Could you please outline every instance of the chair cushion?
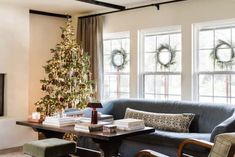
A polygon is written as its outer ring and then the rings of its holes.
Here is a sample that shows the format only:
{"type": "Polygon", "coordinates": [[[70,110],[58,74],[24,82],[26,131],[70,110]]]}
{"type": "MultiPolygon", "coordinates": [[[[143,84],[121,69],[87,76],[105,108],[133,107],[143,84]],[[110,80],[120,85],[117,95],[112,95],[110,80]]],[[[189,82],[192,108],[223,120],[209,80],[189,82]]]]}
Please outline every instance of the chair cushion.
{"type": "Polygon", "coordinates": [[[153,127],[157,129],[162,130],[178,132],[189,132],[189,128],[192,121],[195,115],[196,114],[189,113],[175,114],[157,113],[142,111],[128,108],[126,109],[125,118],[131,118],[140,119],[144,120],[146,126],[153,127]]]}
{"type": "Polygon", "coordinates": [[[49,138],[51,139],[46,139],[42,140],[34,141],[24,144],[23,148],[23,152],[26,154],[37,157],[58,157],[73,153],[75,153],[76,149],[76,144],[73,142],[65,140],[54,138],[49,138]]]}
{"type": "Polygon", "coordinates": [[[209,155],[209,157],[228,157],[229,152],[231,151],[231,147],[235,145],[235,133],[226,133],[218,135],[215,138],[215,143],[209,155]]]}

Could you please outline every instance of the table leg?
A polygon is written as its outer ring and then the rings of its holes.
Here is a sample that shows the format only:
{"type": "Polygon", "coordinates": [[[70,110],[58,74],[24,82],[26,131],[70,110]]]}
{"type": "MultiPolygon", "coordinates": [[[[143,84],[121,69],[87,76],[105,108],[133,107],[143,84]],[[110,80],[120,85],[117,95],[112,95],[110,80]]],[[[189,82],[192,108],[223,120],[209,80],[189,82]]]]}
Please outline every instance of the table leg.
{"type": "Polygon", "coordinates": [[[93,139],[94,142],[98,144],[99,144],[99,145],[101,152],[101,157],[117,157],[121,156],[119,154],[119,148],[121,144],[122,141],[117,139],[115,140],[108,140],[110,141],[103,140],[93,139]]]}

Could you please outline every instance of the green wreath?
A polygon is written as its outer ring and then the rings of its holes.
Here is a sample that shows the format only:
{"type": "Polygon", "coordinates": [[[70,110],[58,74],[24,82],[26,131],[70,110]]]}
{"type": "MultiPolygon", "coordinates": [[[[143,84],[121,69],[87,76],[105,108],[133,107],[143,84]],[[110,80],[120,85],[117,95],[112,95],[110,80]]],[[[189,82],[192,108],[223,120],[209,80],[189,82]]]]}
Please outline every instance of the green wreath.
{"type": "Polygon", "coordinates": [[[169,44],[161,44],[157,50],[156,59],[157,57],[157,63],[159,63],[162,69],[163,68],[168,69],[170,66],[175,64],[176,63],[175,58],[176,54],[176,50],[172,48],[169,44]],[[168,62],[167,63],[163,63],[160,58],[160,54],[161,54],[163,50],[167,50],[170,54],[170,58],[168,62]]]}
{"type": "Polygon", "coordinates": [[[228,42],[222,40],[218,40],[218,44],[215,47],[210,54],[211,57],[215,62],[218,66],[219,67],[222,69],[225,67],[228,68],[226,67],[230,67],[235,64],[235,53],[233,47],[233,45],[228,43],[228,42]],[[231,52],[230,55],[230,59],[226,61],[221,60],[221,59],[218,54],[218,51],[220,47],[222,47],[223,46],[228,46],[226,47],[230,48],[231,52]]]}
{"type": "Polygon", "coordinates": [[[121,48],[120,50],[116,49],[111,52],[111,64],[115,69],[120,70],[124,69],[126,64],[127,64],[127,54],[125,50],[121,48]],[[117,57],[119,57],[118,59],[122,59],[118,61],[120,62],[117,61],[117,58],[117,57]]]}

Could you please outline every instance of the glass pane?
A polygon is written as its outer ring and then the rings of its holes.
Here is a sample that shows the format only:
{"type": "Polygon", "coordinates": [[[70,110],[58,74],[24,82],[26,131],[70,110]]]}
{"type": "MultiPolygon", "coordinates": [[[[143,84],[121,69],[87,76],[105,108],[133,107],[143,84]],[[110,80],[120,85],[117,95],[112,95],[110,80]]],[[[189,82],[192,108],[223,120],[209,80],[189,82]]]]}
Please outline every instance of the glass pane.
{"type": "Polygon", "coordinates": [[[217,42],[219,40],[223,40],[227,42],[231,42],[231,29],[217,29],[219,30],[215,30],[215,42],[217,42]]]}
{"type": "Polygon", "coordinates": [[[122,39],[122,48],[128,53],[130,53],[130,39],[129,38],[127,39],[122,39]]]}
{"type": "Polygon", "coordinates": [[[213,97],[206,97],[200,96],[199,99],[200,102],[204,102],[213,103],[213,97]]]}
{"type": "Polygon", "coordinates": [[[181,50],[181,33],[177,33],[179,34],[174,34],[170,35],[170,44],[172,48],[177,50],[181,50]]]}
{"type": "Polygon", "coordinates": [[[113,70],[111,70],[112,68],[111,61],[110,56],[111,55],[104,55],[104,72],[109,72],[113,70]]]}
{"type": "Polygon", "coordinates": [[[173,96],[169,95],[168,98],[168,100],[181,100],[181,97],[179,96],[173,96]]]}
{"type": "Polygon", "coordinates": [[[130,72],[130,54],[127,54],[126,62],[127,60],[127,62],[125,66],[123,67],[125,68],[120,71],[125,72],[130,72]]]}
{"type": "Polygon", "coordinates": [[[109,97],[110,93],[109,86],[109,76],[108,75],[104,75],[104,97],[105,99],[109,97]]]}
{"type": "Polygon", "coordinates": [[[166,95],[155,95],[155,99],[158,100],[166,100],[166,95]]]}
{"type": "Polygon", "coordinates": [[[155,71],[156,63],[156,53],[145,53],[144,56],[144,71],[152,72],[155,71]]]}
{"type": "Polygon", "coordinates": [[[231,96],[234,97],[235,97],[235,75],[231,75],[231,96]]]}
{"type": "Polygon", "coordinates": [[[111,54],[111,50],[112,52],[111,47],[111,40],[105,40],[104,43],[104,54],[111,54]]]}
{"type": "Polygon", "coordinates": [[[120,50],[121,48],[121,40],[117,40],[119,39],[115,40],[112,40],[112,48],[110,49],[114,50],[116,49],[120,50]]]}
{"type": "Polygon", "coordinates": [[[227,98],[214,97],[214,103],[221,104],[222,103],[223,104],[227,104],[227,98]]]}
{"type": "Polygon", "coordinates": [[[209,50],[203,50],[199,51],[199,71],[213,71],[213,60],[210,56],[211,51],[209,50]]]}
{"type": "Polygon", "coordinates": [[[169,92],[167,92],[168,90],[167,86],[168,87],[167,85],[168,83],[167,77],[166,77],[163,75],[156,75],[155,78],[155,92],[158,94],[165,94],[169,92]]]}
{"type": "Polygon", "coordinates": [[[144,88],[145,86],[145,94],[150,94],[150,93],[154,94],[154,75],[145,75],[144,88]]]}
{"type": "Polygon", "coordinates": [[[110,94],[108,98],[109,99],[114,99],[118,98],[117,94],[118,95],[115,91],[114,93],[110,93],[110,94]]]}
{"type": "Polygon", "coordinates": [[[168,94],[180,95],[181,93],[181,76],[175,75],[170,75],[169,78],[169,92],[168,94]]]}
{"type": "Polygon", "coordinates": [[[175,64],[171,65],[170,70],[172,72],[180,72],[181,70],[181,52],[176,52],[175,60],[175,64]]]}
{"type": "Polygon", "coordinates": [[[212,80],[212,75],[199,75],[199,96],[213,96],[212,80]]]}
{"type": "Polygon", "coordinates": [[[154,36],[145,36],[144,39],[144,52],[155,52],[156,50],[156,37],[154,36]]]}
{"type": "Polygon", "coordinates": [[[161,44],[169,44],[169,35],[158,35],[157,38],[157,48],[159,48],[161,44]]]}
{"type": "Polygon", "coordinates": [[[146,99],[155,99],[154,94],[145,94],[144,97],[146,99]]]}
{"type": "Polygon", "coordinates": [[[228,80],[228,79],[226,75],[214,75],[214,95],[217,96],[227,96],[228,94],[228,87],[226,87],[228,80]]]}
{"type": "Polygon", "coordinates": [[[235,98],[231,98],[231,106],[232,104],[234,108],[235,106],[235,98]]]}
{"type": "Polygon", "coordinates": [[[129,94],[127,93],[119,93],[119,98],[129,98],[129,94]]]}
{"type": "Polygon", "coordinates": [[[199,49],[205,49],[212,48],[214,47],[214,43],[213,39],[214,39],[213,35],[213,31],[211,30],[207,31],[200,31],[199,34],[199,49]]]}
{"type": "Polygon", "coordinates": [[[129,92],[129,75],[120,75],[120,91],[118,92],[129,92]]]}
{"type": "Polygon", "coordinates": [[[117,76],[115,75],[109,75],[109,88],[110,92],[117,92],[117,76]]]}
{"type": "Polygon", "coordinates": [[[232,31],[232,43],[235,43],[235,28],[233,28],[232,31]]]}

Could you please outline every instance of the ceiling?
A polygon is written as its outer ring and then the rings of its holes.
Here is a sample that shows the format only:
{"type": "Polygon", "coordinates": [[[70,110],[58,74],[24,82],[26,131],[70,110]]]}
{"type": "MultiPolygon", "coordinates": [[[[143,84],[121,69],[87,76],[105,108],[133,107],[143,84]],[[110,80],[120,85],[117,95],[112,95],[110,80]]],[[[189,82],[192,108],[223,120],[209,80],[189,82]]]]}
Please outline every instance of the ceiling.
{"type": "MultiPolygon", "coordinates": [[[[108,8],[99,6],[73,0],[0,0],[0,4],[3,3],[20,6],[29,8],[29,9],[55,13],[64,14],[84,14],[98,12],[110,11],[112,9],[108,8]]],[[[164,1],[168,1],[166,0],[98,0],[107,3],[111,3],[128,7],[129,7],[148,4],[161,2],[164,1]]]]}

